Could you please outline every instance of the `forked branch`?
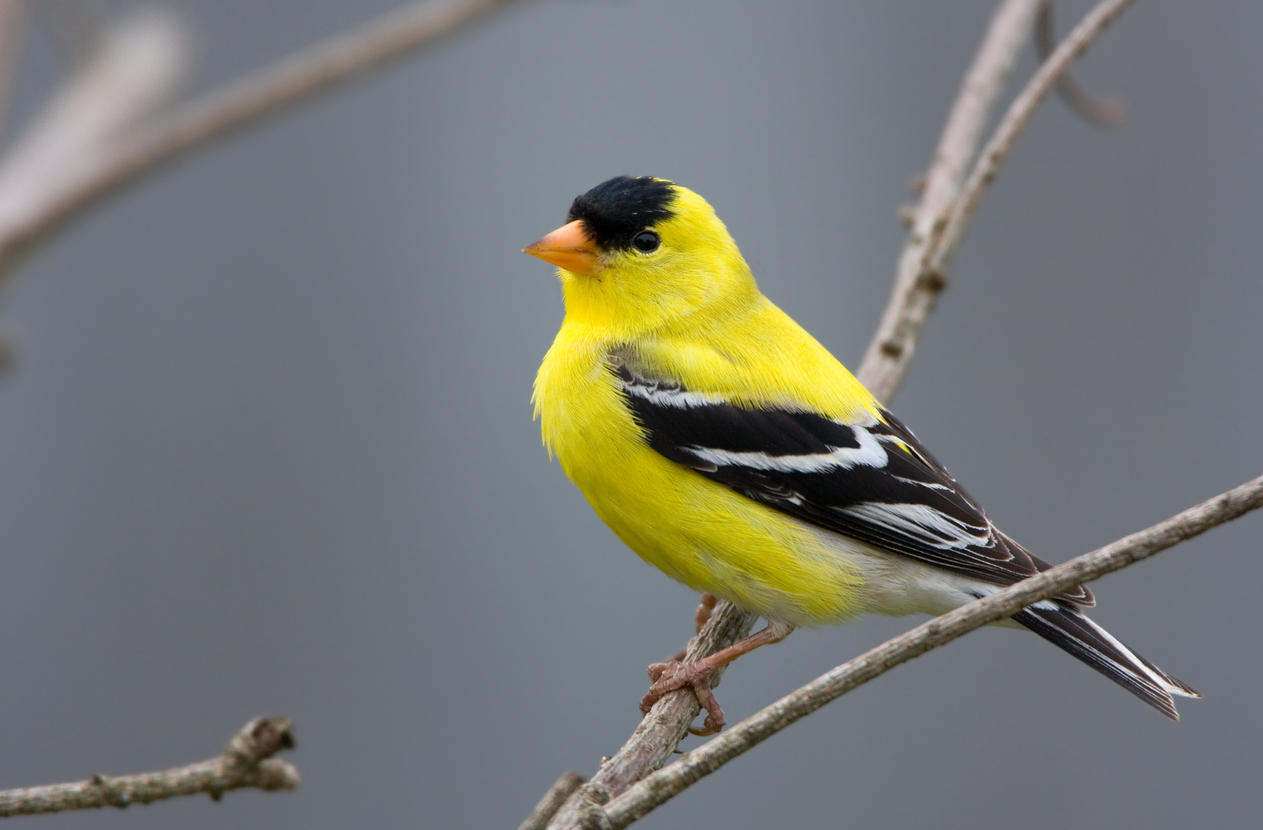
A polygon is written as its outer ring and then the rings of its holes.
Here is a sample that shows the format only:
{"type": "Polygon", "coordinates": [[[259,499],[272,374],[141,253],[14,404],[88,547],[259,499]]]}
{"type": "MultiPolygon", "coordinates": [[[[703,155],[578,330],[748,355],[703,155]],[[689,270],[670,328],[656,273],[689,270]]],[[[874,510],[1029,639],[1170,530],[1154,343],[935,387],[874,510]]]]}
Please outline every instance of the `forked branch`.
{"type": "Polygon", "coordinates": [[[11,790],[0,792],[0,818],[112,806],[119,808],[187,795],[206,794],[217,800],[228,790],[254,788],[270,791],[295,789],[301,777],[294,766],[273,756],[281,750],[294,748],[291,719],[283,717],[253,719],[232,737],[221,754],[208,760],[159,772],[113,777],[96,774],[84,781],[11,790]]]}

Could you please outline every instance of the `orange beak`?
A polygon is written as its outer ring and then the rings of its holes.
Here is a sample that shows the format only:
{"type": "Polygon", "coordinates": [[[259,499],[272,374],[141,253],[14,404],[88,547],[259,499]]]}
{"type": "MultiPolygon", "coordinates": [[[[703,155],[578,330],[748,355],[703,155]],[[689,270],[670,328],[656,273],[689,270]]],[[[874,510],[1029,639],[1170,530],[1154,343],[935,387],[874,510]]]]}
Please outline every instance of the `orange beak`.
{"type": "Polygon", "coordinates": [[[602,270],[599,250],[595,243],[591,240],[581,220],[575,220],[550,233],[535,243],[524,248],[523,252],[551,263],[567,271],[586,276],[594,276],[602,270]]]}

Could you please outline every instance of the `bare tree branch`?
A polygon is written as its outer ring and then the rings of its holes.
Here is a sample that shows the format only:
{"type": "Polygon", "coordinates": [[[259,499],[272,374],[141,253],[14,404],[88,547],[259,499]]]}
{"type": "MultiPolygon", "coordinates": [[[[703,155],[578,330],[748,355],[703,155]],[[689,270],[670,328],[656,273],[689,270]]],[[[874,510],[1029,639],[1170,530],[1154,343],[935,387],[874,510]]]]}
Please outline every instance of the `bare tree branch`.
{"type": "Polygon", "coordinates": [[[32,247],[102,198],[189,151],[429,44],[518,0],[436,0],[388,14],[362,28],[308,48],[145,126],[85,159],[72,178],[15,200],[0,189],[0,203],[12,203],[16,206],[0,214],[0,285],[11,273],[14,266],[32,247]]]}
{"type": "MultiPolygon", "coordinates": [[[[682,689],[664,696],[640,722],[630,738],[614,756],[605,760],[595,775],[570,798],[548,827],[553,828],[590,827],[593,816],[599,816],[599,806],[664,764],[687,733],[689,726],[699,713],[701,707],[691,689],[682,689]]],[[[748,635],[757,617],[737,610],[730,603],[720,602],[706,625],[689,643],[684,662],[695,661],[736,642],[748,635]]],[[[711,676],[712,687],[718,686],[723,669],[711,676]]]]}
{"type": "MultiPolygon", "coordinates": [[[[1101,127],[1110,128],[1120,125],[1126,118],[1126,104],[1119,98],[1098,98],[1079,83],[1067,71],[1057,82],[1056,89],[1065,103],[1083,118],[1101,127]]],[[[1036,46],[1041,61],[1047,61],[1055,51],[1056,43],[1052,0],[1044,0],[1037,19],[1036,32],[1036,46]]]]}
{"type": "Polygon", "coordinates": [[[217,801],[228,790],[255,788],[267,791],[295,789],[300,781],[299,772],[293,765],[271,756],[295,745],[289,717],[255,718],[233,736],[221,754],[208,760],[159,772],[113,777],[96,774],[86,781],[0,791],[0,818],[112,806],[119,808],[187,795],[208,794],[217,801]]]}
{"type": "Polygon", "coordinates": [[[1103,0],[1084,18],[1041,66],[1035,75],[1013,102],[983,150],[969,177],[961,196],[954,204],[941,232],[933,240],[921,271],[924,280],[945,273],[989,186],[994,180],[1012,148],[1036,110],[1073,62],[1083,55],[1100,34],[1136,0],[1103,0]]]}
{"type": "Polygon", "coordinates": [[[698,780],[799,719],[900,664],[985,625],[1010,616],[1025,607],[1126,567],[1263,506],[1263,475],[1147,529],[1131,535],[929,621],[836,668],[766,708],[662,770],[657,771],[604,806],[608,826],[617,830],[635,821],[698,780]]]}
{"type": "Polygon", "coordinates": [[[524,822],[519,826],[519,830],[545,830],[546,824],[557,812],[566,800],[585,780],[581,774],[573,771],[568,771],[562,775],[547,792],[524,822]]]}
{"type": "Polygon", "coordinates": [[[50,194],[65,190],[91,171],[103,153],[107,154],[125,133],[169,101],[187,72],[189,48],[184,27],[171,13],[155,8],[147,8],[125,17],[105,30],[68,80],[19,137],[0,164],[0,228],[21,224],[31,209],[50,194]]]}
{"type": "MultiPolygon", "coordinates": [[[[0,163],[0,289],[25,253],[99,200],[187,152],[404,55],[516,0],[435,0],[389,14],[359,29],[307,49],[154,121],[151,116],[168,101],[186,74],[190,51],[182,28],[171,14],[150,8],[127,17],[84,42],[85,52],[68,81],[33,120],[0,163]]],[[[296,767],[270,756],[294,745],[288,718],[259,718],[246,725],[217,758],[161,772],[111,778],[97,774],[85,781],[0,792],[0,817],[143,803],[204,792],[218,800],[228,790],[250,787],[267,790],[294,789],[300,781],[296,767]]],[[[0,114],[2,118],[14,66],[23,0],[0,0],[0,114]]],[[[535,811],[548,811],[531,826],[541,826],[582,779],[571,773],[560,781],[535,811]]],[[[8,357],[7,343],[0,341],[0,357],[8,357]]]]}
{"type": "Polygon", "coordinates": [[[899,258],[892,295],[856,376],[881,401],[888,403],[905,376],[923,326],[946,283],[945,275],[928,271],[926,261],[933,244],[961,190],[969,166],[978,151],[986,124],[1016,61],[1032,30],[1041,0],[1009,0],[1001,4],[992,16],[984,41],[967,72],[944,127],[924,182],[920,202],[911,214],[910,229],[899,258]]]}

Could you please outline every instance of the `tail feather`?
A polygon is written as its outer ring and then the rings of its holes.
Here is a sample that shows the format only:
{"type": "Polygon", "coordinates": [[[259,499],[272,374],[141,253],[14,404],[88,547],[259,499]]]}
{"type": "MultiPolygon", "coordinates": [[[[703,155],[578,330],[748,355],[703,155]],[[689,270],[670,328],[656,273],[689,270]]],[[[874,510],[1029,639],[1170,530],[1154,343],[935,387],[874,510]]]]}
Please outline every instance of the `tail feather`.
{"type": "Polygon", "coordinates": [[[1071,654],[1116,682],[1166,716],[1178,721],[1179,717],[1171,695],[1200,698],[1200,693],[1164,672],[1123,644],[1072,606],[1049,602],[1030,607],[1014,615],[1012,619],[1071,654]]]}

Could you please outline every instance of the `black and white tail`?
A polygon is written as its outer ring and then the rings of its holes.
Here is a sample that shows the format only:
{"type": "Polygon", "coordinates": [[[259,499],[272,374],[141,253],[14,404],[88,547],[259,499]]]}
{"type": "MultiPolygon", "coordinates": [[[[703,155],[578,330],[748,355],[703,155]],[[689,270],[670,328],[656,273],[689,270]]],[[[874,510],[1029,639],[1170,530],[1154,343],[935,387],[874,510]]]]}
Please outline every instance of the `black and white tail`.
{"type": "Polygon", "coordinates": [[[1171,695],[1196,698],[1203,697],[1200,693],[1162,671],[1119,641],[1072,606],[1064,603],[1044,602],[1013,615],[1012,619],[1071,654],[1108,677],[1171,719],[1178,721],[1179,717],[1171,695]]]}

